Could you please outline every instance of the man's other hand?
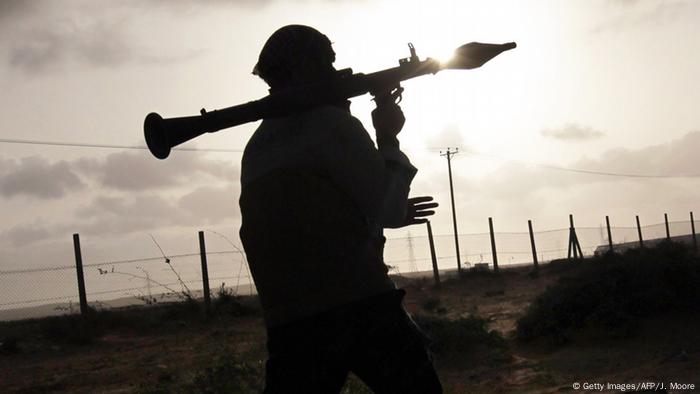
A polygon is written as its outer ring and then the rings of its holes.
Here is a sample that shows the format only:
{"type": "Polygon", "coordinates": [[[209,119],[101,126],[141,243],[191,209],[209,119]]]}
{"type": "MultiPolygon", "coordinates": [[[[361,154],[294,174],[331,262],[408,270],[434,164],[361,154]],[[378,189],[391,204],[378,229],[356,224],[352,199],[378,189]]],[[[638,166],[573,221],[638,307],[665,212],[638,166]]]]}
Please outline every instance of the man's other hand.
{"type": "Polygon", "coordinates": [[[416,224],[426,223],[428,221],[427,216],[432,216],[436,212],[431,209],[437,208],[439,203],[433,202],[433,196],[421,196],[421,197],[408,198],[407,203],[406,216],[404,224],[400,227],[416,224]]]}

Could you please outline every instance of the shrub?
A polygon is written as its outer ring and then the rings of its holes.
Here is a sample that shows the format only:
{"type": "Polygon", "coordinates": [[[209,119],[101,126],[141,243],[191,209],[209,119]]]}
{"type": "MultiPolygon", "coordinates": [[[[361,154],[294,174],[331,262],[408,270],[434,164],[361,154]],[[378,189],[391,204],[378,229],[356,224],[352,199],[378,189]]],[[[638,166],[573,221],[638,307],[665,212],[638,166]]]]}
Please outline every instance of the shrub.
{"type": "Polygon", "coordinates": [[[203,371],[196,375],[191,386],[193,393],[209,394],[230,393],[259,393],[262,380],[262,374],[260,369],[249,364],[237,360],[231,354],[218,357],[213,366],[207,368],[203,371]]]}
{"type": "Polygon", "coordinates": [[[19,339],[15,337],[6,337],[0,341],[0,354],[12,354],[19,353],[20,349],[19,344],[19,339]]]}
{"type": "Polygon", "coordinates": [[[428,312],[435,312],[441,305],[441,301],[439,298],[435,297],[429,297],[424,300],[421,304],[422,309],[428,312]]]}
{"type": "Polygon", "coordinates": [[[659,315],[668,311],[691,308],[697,309],[700,301],[700,260],[682,245],[667,242],[654,249],[631,250],[623,255],[610,254],[594,258],[580,265],[579,269],[571,271],[556,284],[547,288],[531,305],[524,316],[518,320],[516,334],[519,339],[526,340],[542,337],[561,343],[568,341],[573,332],[588,326],[603,326],[611,336],[628,336],[633,334],[640,320],[644,317],[659,315]]]}
{"type": "Polygon", "coordinates": [[[181,380],[176,380],[169,376],[165,379],[161,379],[153,385],[144,385],[136,391],[140,394],[173,394],[177,393],[198,394],[249,394],[261,392],[263,376],[261,367],[240,361],[230,353],[226,353],[215,358],[211,365],[194,374],[189,378],[185,378],[181,380]]]}
{"type": "Polygon", "coordinates": [[[213,301],[213,308],[216,313],[233,316],[246,316],[256,314],[259,310],[259,308],[251,302],[255,297],[249,297],[246,299],[236,295],[230,290],[225,288],[223,283],[218,292],[217,296],[213,301]]]}
{"type": "Polygon", "coordinates": [[[85,317],[79,314],[47,317],[39,321],[39,330],[43,337],[55,341],[76,344],[87,344],[99,337],[104,333],[106,328],[114,325],[119,321],[119,317],[114,312],[106,311],[98,311],[90,307],[85,317]]]}
{"type": "Polygon", "coordinates": [[[439,361],[453,364],[454,363],[480,361],[493,362],[501,359],[507,355],[507,343],[500,333],[494,330],[487,330],[487,320],[474,316],[464,317],[453,320],[445,318],[432,317],[419,315],[413,318],[428,337],[430,341],[429,347],[439,361]]]}

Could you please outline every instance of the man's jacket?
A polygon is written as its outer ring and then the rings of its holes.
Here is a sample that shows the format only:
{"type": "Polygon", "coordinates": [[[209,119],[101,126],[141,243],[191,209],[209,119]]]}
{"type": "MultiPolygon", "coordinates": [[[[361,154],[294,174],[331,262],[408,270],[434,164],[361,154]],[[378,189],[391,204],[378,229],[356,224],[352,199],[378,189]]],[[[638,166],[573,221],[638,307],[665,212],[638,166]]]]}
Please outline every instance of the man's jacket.
{"type": "Polygon", "coordinates": [[[326,106],[288,117],[263,120],[247,145],[242,160],[240,205],[242,216],[241,237],[268,327],[286,324],[374,295],[393,290],[395,286],[388,276],[383,259],[384,238],[382,228],[400,226],[404,219],[409,188],[416,171],[407,158],[398,148],[384,147],[377,149],[359,120],[340,107],[326,106]]]}

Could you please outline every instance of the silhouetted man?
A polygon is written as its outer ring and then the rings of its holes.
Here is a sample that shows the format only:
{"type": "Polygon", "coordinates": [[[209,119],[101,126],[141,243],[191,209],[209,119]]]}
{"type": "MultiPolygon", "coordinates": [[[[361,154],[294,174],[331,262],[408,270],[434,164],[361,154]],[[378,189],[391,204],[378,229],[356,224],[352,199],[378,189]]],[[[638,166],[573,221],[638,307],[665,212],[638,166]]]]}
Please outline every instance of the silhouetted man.
{"type": "MultiPolygon", "coordinates": [[[[246,146],[242,162],[240,207],[242,214],[241,236],[263,308],[268,334],[268,360],[266,364],[266,393],[338,393],[351,370],[377,393],[437,393],[442,391],[425,344],[424,336],[402,306],[403,291],[396,288],[383,261],[384,238],[381,229],[425,222],[420,217],[432,214],[433,203],[421,204],[432,199],[406,199],[416,170],[400,150],[397,136],[405,121],[402,111],[392,100],[380,101],[372,114],[378,149],[360,122],[349,113],[349,100],[319,107],[287,117],[264,119],[246,146]]],[[[327,37],[308,26],[290,25],[277,30],[264,45],[254,72],[268,83],[271,93],[332,77],[335,54],[327,37]]]]}

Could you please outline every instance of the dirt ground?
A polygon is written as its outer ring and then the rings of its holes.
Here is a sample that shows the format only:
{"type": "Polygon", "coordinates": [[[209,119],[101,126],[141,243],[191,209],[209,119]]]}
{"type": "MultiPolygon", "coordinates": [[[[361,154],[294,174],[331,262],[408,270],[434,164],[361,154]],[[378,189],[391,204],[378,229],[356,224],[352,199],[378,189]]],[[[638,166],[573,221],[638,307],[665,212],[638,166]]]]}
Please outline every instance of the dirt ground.
{"type": "MultiPolygon", "coordinates": [[[[479,274],[444,282],[441,288],[435,288],[431,279],[397,279],[398,283],[407,290],[406,307],[412,313],[428,314],[426,306],[427,300],[438,301],[440,315],[452,319],[475,314],[487,319],[490,328],[501,332],[508,340],[511,356],[495,364],[464,368],[440,365],[439,372],[446,393],[530,393],[595,392],[620,393],[622,386],[605,386],[611,384],[663,383],[668,392],[693,392],[670,389],[670,382],[700,385],[700,318],[696,316],[668,316],[646,322],[638,335],[630,339],[613,341],[596,339],[595,333],[587,333],[564,347],[541,343],[522,344],[516,341],[513,334],[517,321],[535,297],[562,275],[562,271],[543,268],[539,276],[529,275],[529,268],[505,270],[499,275],[479,274]]],[[[19,353],[0,355],[0,393],[137,393],[140,388],[192,375],[210,363],[213,357],[227,352],[262,369],[265,356],[265,333],[260,316],[243,316],[203,325],[187,325],[147,335],[124,329],[108,333],[89,345],[56,344],[41,340],[21,342],[19,353]]]]}

